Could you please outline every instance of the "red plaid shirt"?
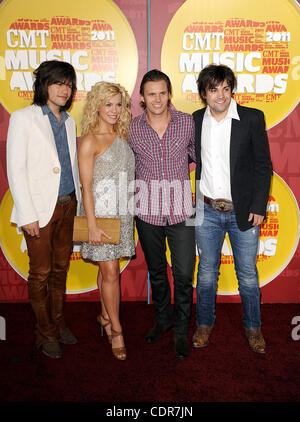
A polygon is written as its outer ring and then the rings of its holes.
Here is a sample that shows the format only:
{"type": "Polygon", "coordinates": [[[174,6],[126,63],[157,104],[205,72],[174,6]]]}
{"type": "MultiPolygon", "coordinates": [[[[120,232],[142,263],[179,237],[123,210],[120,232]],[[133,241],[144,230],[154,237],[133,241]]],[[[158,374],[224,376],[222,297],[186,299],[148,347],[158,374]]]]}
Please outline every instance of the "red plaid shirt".
{"type": "Polygon", "coordinates": [[[136,166],[136,178],[135,211],[137,216],[146,222],[155,225],[176,224],[187,220],[193,213],[192,193],[189,175],[189,169],[188,154],[195,161],[194,121],[191,115],[178,111],[170,109],[171,119],[162,139],[160,139],[157,133],[149,124],[146,119],[146,112],[132,120],[129,138],[130,145],[135,154],[136,166]]]}

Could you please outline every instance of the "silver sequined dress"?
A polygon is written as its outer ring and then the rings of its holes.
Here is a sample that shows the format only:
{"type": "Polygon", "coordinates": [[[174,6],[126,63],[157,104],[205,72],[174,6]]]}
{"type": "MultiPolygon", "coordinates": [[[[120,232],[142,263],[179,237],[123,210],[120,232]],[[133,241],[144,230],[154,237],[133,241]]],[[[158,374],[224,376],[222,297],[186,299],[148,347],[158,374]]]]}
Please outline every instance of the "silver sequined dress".
{"type": "MultiPolygon", "coordinates": [[[[95,158],[94,163],[93,191],[95,207],[95,216],[108,218],[121,217],[121,229],[120,244],[116,245],[108,244],[101,246],[95,246],[84,242],[81,246],[81,255],[83,259],[88,259],[94,261],[105,261],[117,259],[123,257],[132,257],[135,253],[135,249],[133,225],[133,213],[131,209],[133,201],[135,169],[135,162],[133,152],[127,143],[117,136],[111,146],[102,154],[95,158]]],[[[80,215],[85,216],[83,204],[81,204],[80,211],[80,215]]]]}

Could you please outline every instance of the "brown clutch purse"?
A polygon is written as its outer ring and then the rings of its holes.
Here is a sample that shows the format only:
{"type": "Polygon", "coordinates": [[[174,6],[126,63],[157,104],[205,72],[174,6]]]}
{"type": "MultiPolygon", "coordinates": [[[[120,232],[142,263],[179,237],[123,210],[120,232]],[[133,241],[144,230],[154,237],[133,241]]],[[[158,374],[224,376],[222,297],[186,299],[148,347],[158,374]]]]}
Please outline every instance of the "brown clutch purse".
{"type": "MultiPolygon", "coordinates": [[[[118,244],[120,243],[120,236],[121,218],[96,218],[99,229],[100,228],[107,234],[112,238],[110,239],[106,237],[102,236],[103,243],[118,244]]],[[[88,231],[87,218],[83,216],[75,216],[74,221],[73,237],[73,241],[78,242],[88,242],[88,231]]]]}

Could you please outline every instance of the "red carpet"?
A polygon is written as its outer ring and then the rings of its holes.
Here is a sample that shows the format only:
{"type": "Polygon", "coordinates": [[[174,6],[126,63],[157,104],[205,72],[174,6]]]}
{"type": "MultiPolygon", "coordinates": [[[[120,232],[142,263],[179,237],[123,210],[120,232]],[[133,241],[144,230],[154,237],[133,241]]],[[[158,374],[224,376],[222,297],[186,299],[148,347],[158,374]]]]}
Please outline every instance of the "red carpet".
{"type": "MultiPolygon", "coordinates": [[[[224,402],[237,403],[263,402],[268,403],[297,403],[300,398],[300,342],[292,339],[291,332],[294,327],[291,323],[293,317],[300,314],[299,304],[262,304],[263,331],[268,347],[267,355],[255,354],[249,350],[243,332],[240,304],[217,304],[217,320],[208,348],[199,350],[191,348],[190,357],[184,361],[175,360],[173,352],[173,337],[170,331],[160,342],[151,345],[144,342],[143,335],[154,324],[154,306],[139,302],[122,302],[121,313],[128,355],[128,360],[120,362],[113,358],[107,339],[102,339],[95,317],[99,312],[99,303],[75,303],[67,302],[65,312],[68,324],[80,342],[76,345],[63,346],[63,357],[59,360],[53,360],[45,356],[34,348],[34,318],[29,304],[0,304],[0,315],[6,319],[6,340],[0,341],[0,401],[4,403],[47,402],[66,402],[113,403],[185,403],[224,402]]],[[[190,334],[191,338],[195,325],[195,306],[194,304],[190,334]]]]}

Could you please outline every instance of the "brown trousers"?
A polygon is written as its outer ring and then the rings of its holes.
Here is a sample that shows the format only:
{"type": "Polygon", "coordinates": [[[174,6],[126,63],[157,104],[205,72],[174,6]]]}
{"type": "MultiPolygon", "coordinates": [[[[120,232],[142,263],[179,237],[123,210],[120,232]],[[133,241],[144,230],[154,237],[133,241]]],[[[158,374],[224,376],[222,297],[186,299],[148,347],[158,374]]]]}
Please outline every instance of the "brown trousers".
{"type": "Polygon", "coordinates": [[[61,205],[57,204],[51,219],[47,225],[40,229],[40,238],[32,237],[24,232],[27,245],[29,260],[28,293],[31,305],[37,320],[36,331],[36,341],[37,347],[40,347],[43,343],[57,341],[60,330],[66,328],[66,324],[64,319],[63,310],[66,286],[66,278],[73,246],[72,241],[73,226],[77,203],[75,195],[67,205],[61,205]]]}

